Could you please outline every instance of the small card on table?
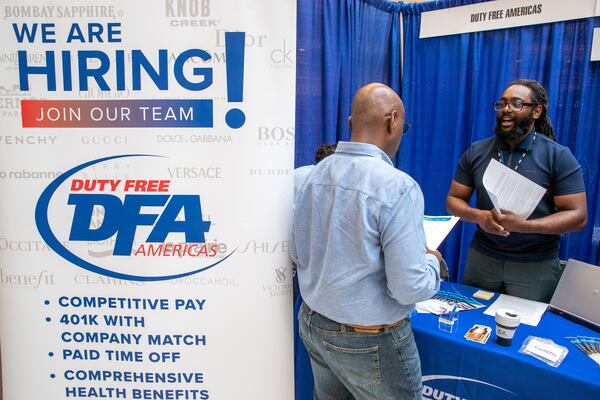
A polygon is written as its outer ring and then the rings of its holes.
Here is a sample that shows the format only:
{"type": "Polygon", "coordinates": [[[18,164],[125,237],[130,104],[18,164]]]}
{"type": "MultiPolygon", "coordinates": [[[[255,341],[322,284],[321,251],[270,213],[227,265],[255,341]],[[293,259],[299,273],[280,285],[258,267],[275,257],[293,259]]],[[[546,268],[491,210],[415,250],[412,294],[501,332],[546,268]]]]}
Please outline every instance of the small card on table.
{"type": "Polygon", "coordinates": [[[482,325],[475,325],[463,336],[468,340],[484,344],[486,343],[492,331],[491,327],[486,326],[482,325]]]}

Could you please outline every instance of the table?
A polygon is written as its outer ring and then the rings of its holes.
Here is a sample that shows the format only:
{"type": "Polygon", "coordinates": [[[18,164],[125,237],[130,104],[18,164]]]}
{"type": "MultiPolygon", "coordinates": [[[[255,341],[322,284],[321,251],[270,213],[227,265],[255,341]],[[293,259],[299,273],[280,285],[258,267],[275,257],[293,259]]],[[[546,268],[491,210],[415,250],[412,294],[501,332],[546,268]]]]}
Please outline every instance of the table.
{"type": "MultiPolygon", "coordinates": [[[[468,341],[463,337],[473,325],[480,324],[495,328],[494,317],[483,314],[485,308],[459,312],[458,328],[452,334],[437,329],[437,316],[430,314],[415,314],[412,320],[414,333],[421,359],[425,399],[563,399],[600,399],[600,367],[590,358],[570,343],[565,336],[593,336],[600,337],[599,333],[577,324],[549,311],[545,313],[537,327],[522,324],[517,328],[511,347],[501,346],[495,343],[495,331],[486,344],[468,341]],[[559,367],[555,368],[533,357],[518,352],[524,340],[530,335],[547,338],[565,347],[570,351],[559,367]]],[[[452,286],[463,295],[470,296],[478,289],[468,286],[443,282],[442,289],[452,291],[452,286]]],[[[497,300],[497,295],[488,301],[476,299],[487,306],[497,300]]]]}
{"type": "MultiPolygon", "coordinates": [[[[570,343],[565,336],[591,336],[600,337],[599,333],[577,324],[549,311],[545,313],[537,327],[521,324],[516,331],[511,348],[496,344],[494,332],[485,345],[463,339],[466,333],[475,323],[495,328],[494,317],[483,314],[485,307],[477,310],[461,311],[457,327],[452,334],[438,330],[438,316],[431,314],[414,314],[412,318],[413,329],[421,359],[424,390],[422,398],[440,400],[541,399],[585,399],[600,400],[600,367],[590,358],[570,343]],[[551,339],[568,349],[569,353],[557,369],[530,356],[517,352],[523,342],[530,335],[551,339]]],[[[296,346],[296,400],[312,400],[312,379],[309,360],[302,343],[298,338],[296,346]]],[[[469,297],[478,289],[468,286],[443,282],[441,289],[451,291],[455,290],[469,297]]],[[[487,306],[497,299],[497,295],[489,301],[477,300],[487,306]]]]}

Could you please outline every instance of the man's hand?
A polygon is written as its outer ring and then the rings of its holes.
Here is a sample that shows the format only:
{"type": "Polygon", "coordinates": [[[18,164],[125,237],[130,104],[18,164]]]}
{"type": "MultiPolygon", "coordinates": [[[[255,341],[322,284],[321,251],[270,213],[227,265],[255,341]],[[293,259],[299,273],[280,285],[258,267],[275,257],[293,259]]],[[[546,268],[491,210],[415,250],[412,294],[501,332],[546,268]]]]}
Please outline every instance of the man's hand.
{"type": "Polygon", "coordinates": [[[509,231],[505,230],[503,226],[494,220],[492,213],[488,210],[483,210],[470,207],[468,202],[474,192],[474,188],[469,186],[463,185],[453,180],[448,194],[446,200],[446,205],[448,210],[451,214],[459,217],[464,221],[477,223],[481,229],[488,233],[503,236],[509,236],[509,231]]]}
{"type": "Polygon", "coordinates": [[[495,210],[489,211],[483,210],[479,210],[480,214],[477,223],[481,229],[488,233],[506,237],[510,235],[510,230],[505,227],[504,223],[500,221],[495,219],[495,215],[499,215],[495,210]]]}
{"type": "Polygon", "coordinates": [[[506,231],[511,232],[521,232],[525,231],[526,220],[520,216],[511,211],[506,210],[502,209],[500,214],[495,209],[491,210],[492,214],[494,220],[503,227],[506,231]]]}
{"type": "Polygon", "coordinates": [[[440,252],[437,250],[431,250],[428,248],[426,248],[426,250],[427,254],[431,254],[435,256],[438,260],[439,261],[443,260],[442,259],[442,256],[440,252]]]}

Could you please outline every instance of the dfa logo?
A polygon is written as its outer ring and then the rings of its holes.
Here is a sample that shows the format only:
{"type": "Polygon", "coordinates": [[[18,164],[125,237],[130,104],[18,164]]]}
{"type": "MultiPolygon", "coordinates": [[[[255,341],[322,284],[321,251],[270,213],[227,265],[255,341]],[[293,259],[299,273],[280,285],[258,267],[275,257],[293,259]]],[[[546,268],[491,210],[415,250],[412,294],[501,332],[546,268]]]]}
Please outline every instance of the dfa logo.
{"type": "MultiPolygon", "coordinates": [[[[75,167],[59,176],[42,193],[37,203],[35,213],[36,225],[43,239],[55,252],[66,260],[86,270],[113,278],[140,281],[156,281],[180,278],[201,272],[214,267],[226,260],[235,250],[225,254],[220,253],[221,243],[209,237],[212,222],[203,218],[201,196],[196,193],[197,185],[181,180],[172,180],[168,173],[170,165],[164,156],[135,154],[114,156],[93,160],[75,167]],[[118,171],[120,163],[127,163],[127,177],[98,178],[98,171],[106,170],[111,163],[118,171]],[[102,265],[96,264],[96,259],[90,257],[90,249],[96,249],[103,245],[107,257],[102,259],[102,265]]],[[[211,215],[219,215],[211,209],[211,215]]]]}

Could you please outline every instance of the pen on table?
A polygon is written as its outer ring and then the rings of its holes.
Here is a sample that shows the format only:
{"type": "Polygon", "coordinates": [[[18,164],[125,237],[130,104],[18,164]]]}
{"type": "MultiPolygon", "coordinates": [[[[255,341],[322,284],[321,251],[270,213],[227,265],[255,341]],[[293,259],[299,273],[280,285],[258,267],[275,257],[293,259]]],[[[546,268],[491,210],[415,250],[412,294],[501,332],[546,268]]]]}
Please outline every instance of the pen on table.
{"type": "Polygon", "coordinates": [[[451,320],[455,319],[457,312],[457,306],[456,303],[450,313],[450,318],[451,320]]]}

